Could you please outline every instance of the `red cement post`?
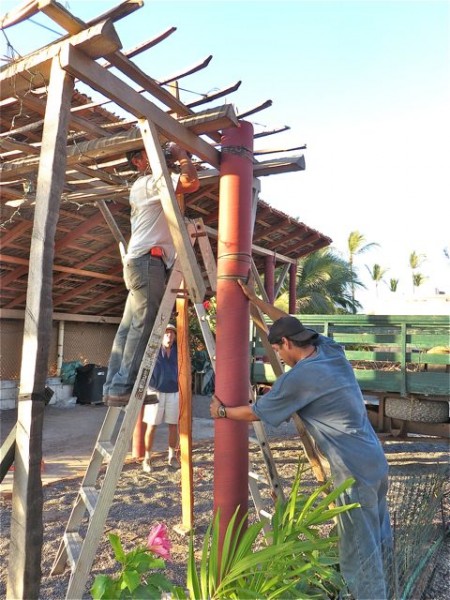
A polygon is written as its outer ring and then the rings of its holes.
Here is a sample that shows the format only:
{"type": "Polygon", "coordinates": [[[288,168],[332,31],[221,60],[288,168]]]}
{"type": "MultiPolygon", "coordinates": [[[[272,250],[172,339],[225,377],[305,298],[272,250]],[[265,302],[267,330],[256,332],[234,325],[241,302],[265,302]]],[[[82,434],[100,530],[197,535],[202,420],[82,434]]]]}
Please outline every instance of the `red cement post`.
{"type": "MultiPolygon", "coordinates": [[[[215,393],[226,406],[238,406],[247,404],[249,399],[249,328],[250,318],[248,301],[236,282],[237,278],[247,279],[251,268],[252,225],[251,218],[253,171],[253,126],[247,122],[241,122],[239,127],[225,130],[222,137],[222,158],[220,172],[219,224],[218,235],[217,270],[216,373],[215,393]]],[[[240,520],[248,510],[248,423],[217,418],[215,426],[214,467],[214,512],[220,511],[220,536],[219,547],[221,547],[226,528],[236,508],[240,507],[238,518],[240,520]]]]}

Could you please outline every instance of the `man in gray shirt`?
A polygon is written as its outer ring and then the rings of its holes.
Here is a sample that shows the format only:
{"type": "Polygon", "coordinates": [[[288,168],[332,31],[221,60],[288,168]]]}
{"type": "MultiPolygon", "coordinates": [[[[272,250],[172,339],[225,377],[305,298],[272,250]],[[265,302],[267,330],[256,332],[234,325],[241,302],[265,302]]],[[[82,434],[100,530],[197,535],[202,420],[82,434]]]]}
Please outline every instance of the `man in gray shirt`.
{"type": "Polygon", "coordinates": [[[355,478],[355,484],[339,497],[338,504],[360,503],[361,507],[346,512],[338,516],[340,569],[349,589],[356,600],[385,600],[388,596],[384,564],[392,546],[392,539],[386,499],[388,484],[388,465],[381,445],[368,419],[362,395],[352,368],[341,347],[332,340],[304,327],[298,319],[259,299],[249,287],[239,282],[246,296],[274,320],[268,336],[269,341],[282,360],[291,368],[276,381],[271,390],[252,405],[226,407],[214,395],[211,404],[211,417],[248,421],[261,420],[275,427],[288,420],[295,411],[301,416],[306,428],[328,460],[334,485],[338,485],[350,477],[355,478]]]}

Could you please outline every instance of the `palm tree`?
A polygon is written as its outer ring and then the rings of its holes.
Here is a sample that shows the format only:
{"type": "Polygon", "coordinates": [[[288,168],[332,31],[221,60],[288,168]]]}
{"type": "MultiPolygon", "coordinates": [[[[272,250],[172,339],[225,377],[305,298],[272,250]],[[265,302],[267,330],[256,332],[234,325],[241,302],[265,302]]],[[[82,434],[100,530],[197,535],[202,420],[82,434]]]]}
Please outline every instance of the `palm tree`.
{"type": "Polygon", "coordinates": [[[380,281],[382,281],[385,274],[388,270],[389,269],[384,269],[378,264],[374,264],[371,270],[366,264],[366,267],[368,270],[370,274],[372,279],[375,283],[377,297],[378,295],[378,285],[380,281]]]}
{"type": "Polygon", "coordinates": [[[420,283],[416,286],[415,279],[416,274],[415,270],[419,268],[423,263],[426,259],[426,254],[417,254],[414,250],[409,257],[409,264],[412,271],[412,276],[413,294],[415,289],[419,285],[424,282],[423,276],[420,276],[419,279],[420,283]]]}
{"type": "Polygon", "coordinates": [[[389,287],[391,292],[396,292],[398,287],[399,279],[390,278],[389,287]]]}
{"type": "Polygon", "coordinates": [[[418,287],[424,283],[427,278],[424,275],[420,273],[413,273],[413,294],[415,288],[418,287]]]}
{"type": "MultiPolygon", "coordinates": [[[[297,312],[303,314],[321,314],[356,313],[361,306],[359,302],[355,301],[350,292],[352,282],[354,286],[365,287],[350,267],[349,263],[340,257],[333,249],[325,248],[310,254],[299,260],[297,270],[297,312]]],[[[280,308],[286,310],[288,295],[287,288],[289,284],[285,283],[282,288],[284,292],[275,304],[280,308]]]]}
{"type": "MultiPolygon", "coordinates": [[[[365,243],[365,237],[358,230],[350,232],[348,239],[349,261],[349,265],[352,272],[354,271],[354,256],[362,254],[374,247],[380,245],[374,242],[370,243],[365,243]]],[[[355,302],[355,282],[351,281],[351,285],[352,301],[355,302]]]]}

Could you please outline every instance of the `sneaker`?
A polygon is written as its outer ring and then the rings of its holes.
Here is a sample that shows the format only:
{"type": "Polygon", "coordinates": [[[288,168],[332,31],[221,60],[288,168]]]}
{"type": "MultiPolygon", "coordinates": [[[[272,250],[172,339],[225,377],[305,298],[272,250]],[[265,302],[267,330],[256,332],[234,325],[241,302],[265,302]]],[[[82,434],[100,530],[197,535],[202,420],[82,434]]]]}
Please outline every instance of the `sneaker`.
{"type": "Polygon", "coordinates": [[[142,464],[142,470],[146,473],[151,473],[152,469],[151,463],[149,459],[144,459],[143,463],[142,464]]]}
{"type": "Polygon", "coordinates": [[[168,466],[173,469],[176,470],[181,468],[181,466],[179,462],[175,456],[172,457],[168,459],[168,466]]]}

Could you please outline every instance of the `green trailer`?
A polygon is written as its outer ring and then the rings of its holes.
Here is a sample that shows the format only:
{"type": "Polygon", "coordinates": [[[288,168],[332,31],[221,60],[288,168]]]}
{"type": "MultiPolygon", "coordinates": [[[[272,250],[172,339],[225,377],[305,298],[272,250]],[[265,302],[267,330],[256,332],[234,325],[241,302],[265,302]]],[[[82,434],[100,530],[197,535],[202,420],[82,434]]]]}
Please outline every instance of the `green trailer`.
{"type": "MultiPolygon", "coordinates": [[[[450,319],[445,316],[391,316],[369,315],[297,315],[303,324],[333,339],[345,348],[346,356],[351,362],[363,394],[371,421],[378,431],[399,434],[413,433],[450,438],[449,402],[450,395],[450,319]]],[[[275,378],[271,365],[265,359],[265,350],[256,334],[251,343],[251,381],[256,386],[271,384],[275,378]]]]}

